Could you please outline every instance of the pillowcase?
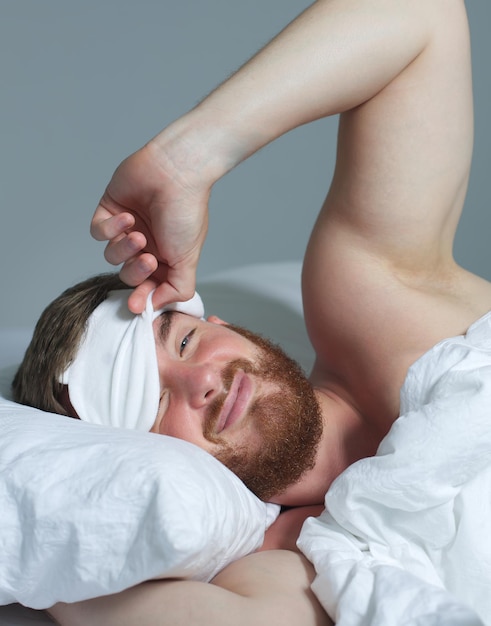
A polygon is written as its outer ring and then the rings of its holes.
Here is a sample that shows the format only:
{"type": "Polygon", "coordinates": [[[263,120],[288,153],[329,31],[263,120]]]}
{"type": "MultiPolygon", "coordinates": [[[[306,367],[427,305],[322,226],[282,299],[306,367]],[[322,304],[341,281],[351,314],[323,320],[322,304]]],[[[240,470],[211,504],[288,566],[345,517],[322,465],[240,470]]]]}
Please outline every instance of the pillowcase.
{"type": "MultiPolygon", "coordinates": [[[[71,602],[117,592],[151,578],[177,577],[207,581],[228,563],[260,547],[266,529],[276,518],[280,508],[260,502],[232,472],[203,450],[185,441],[150,433],[102,427],[39,411],[1,398],[0,403],[0,573],[0,604],[18,602],[32,608],[46,608],[59,601],[71,602]]],[[[0,387],[5,397],[15,367],[1,372],[0,387]]]]}

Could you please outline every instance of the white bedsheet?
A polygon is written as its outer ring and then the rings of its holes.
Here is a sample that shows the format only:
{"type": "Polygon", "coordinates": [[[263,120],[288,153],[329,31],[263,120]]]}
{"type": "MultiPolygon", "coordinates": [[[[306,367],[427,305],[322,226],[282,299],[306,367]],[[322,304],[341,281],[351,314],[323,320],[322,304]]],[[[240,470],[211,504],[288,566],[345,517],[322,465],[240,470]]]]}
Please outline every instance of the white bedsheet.
{"type": "Polygon", "coordinates": [[[361,460],[346,470],[333,484],[326,496],[326,509],[320,518],[306,520],[298,545],[315,566],[317,573],[312,589],[338,626],[424,626],[491,625],[491,313],[471,327],[466,335],[442,341],[411,367],[401,393],[401,415],[381,445],[375,457],[361,460]]]}

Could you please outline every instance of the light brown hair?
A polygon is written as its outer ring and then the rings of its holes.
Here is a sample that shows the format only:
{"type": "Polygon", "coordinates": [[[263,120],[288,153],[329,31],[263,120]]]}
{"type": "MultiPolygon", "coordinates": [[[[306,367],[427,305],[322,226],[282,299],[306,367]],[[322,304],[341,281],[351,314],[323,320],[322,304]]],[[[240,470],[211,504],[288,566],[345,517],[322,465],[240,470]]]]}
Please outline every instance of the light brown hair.
{"type": "Polygon", "coordinates": [[[12,384],[14,401],[51,412],[67,415],[67,411],[62,401],[64,386],[59,380],[75,356],[83,336],[88,318],[98,305],[106,299],[110,291],[127,287],[114,272],[92,277],[69,288],[47,306],[41,315],[36,325],[33,336],[12,384]]]}

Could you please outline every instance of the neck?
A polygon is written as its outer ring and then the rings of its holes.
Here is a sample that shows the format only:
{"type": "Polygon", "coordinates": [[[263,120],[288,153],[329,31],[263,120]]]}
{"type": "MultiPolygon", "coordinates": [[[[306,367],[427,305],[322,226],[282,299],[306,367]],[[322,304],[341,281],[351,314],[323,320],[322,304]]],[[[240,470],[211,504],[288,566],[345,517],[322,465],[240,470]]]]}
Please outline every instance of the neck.
{"type": "Polygon", "coordinates": [[[369,429],[361,414],[354,409],[351,405],[332,392],[317,388],[315,392],[322,411],[323,423],[323,433],[318,448],[315,466],[304,474],[299,481],[290,487],[273,501],[279,504],[290,506],[299,506],[323,503],[325,494],[333,481],[341,473],[350,465],[361,458],[374,455],[380,441],[369,429]]]}

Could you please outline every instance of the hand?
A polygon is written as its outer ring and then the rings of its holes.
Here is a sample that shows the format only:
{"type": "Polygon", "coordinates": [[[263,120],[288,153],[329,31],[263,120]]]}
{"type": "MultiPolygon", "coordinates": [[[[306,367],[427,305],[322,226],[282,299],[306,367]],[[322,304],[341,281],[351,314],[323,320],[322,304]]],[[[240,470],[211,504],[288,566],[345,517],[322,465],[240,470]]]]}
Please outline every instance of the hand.
{"type": "Polygon", "coordinates": [[[121,279],[130,286],[136,287],[128,302],[129,307],[135,314],[143,311],[148,293],[154,288],[153,304],[157,308],[174,301],[183,301],[192,297],[195,290],[196,270],[201,250],[207,233],[208,213],[208,203],[211,185],[205,185],[197,174],[185,174],[189,168],[189,160],[182,151],[177,157],[174,149],[174,156],[153,141],[124,160],[116,170],[94,214],[91,224],[91,234],[95,239],[108,242],[105,251],[105,260],[114,265],[123,264],[120,273],[121,279]]]}

